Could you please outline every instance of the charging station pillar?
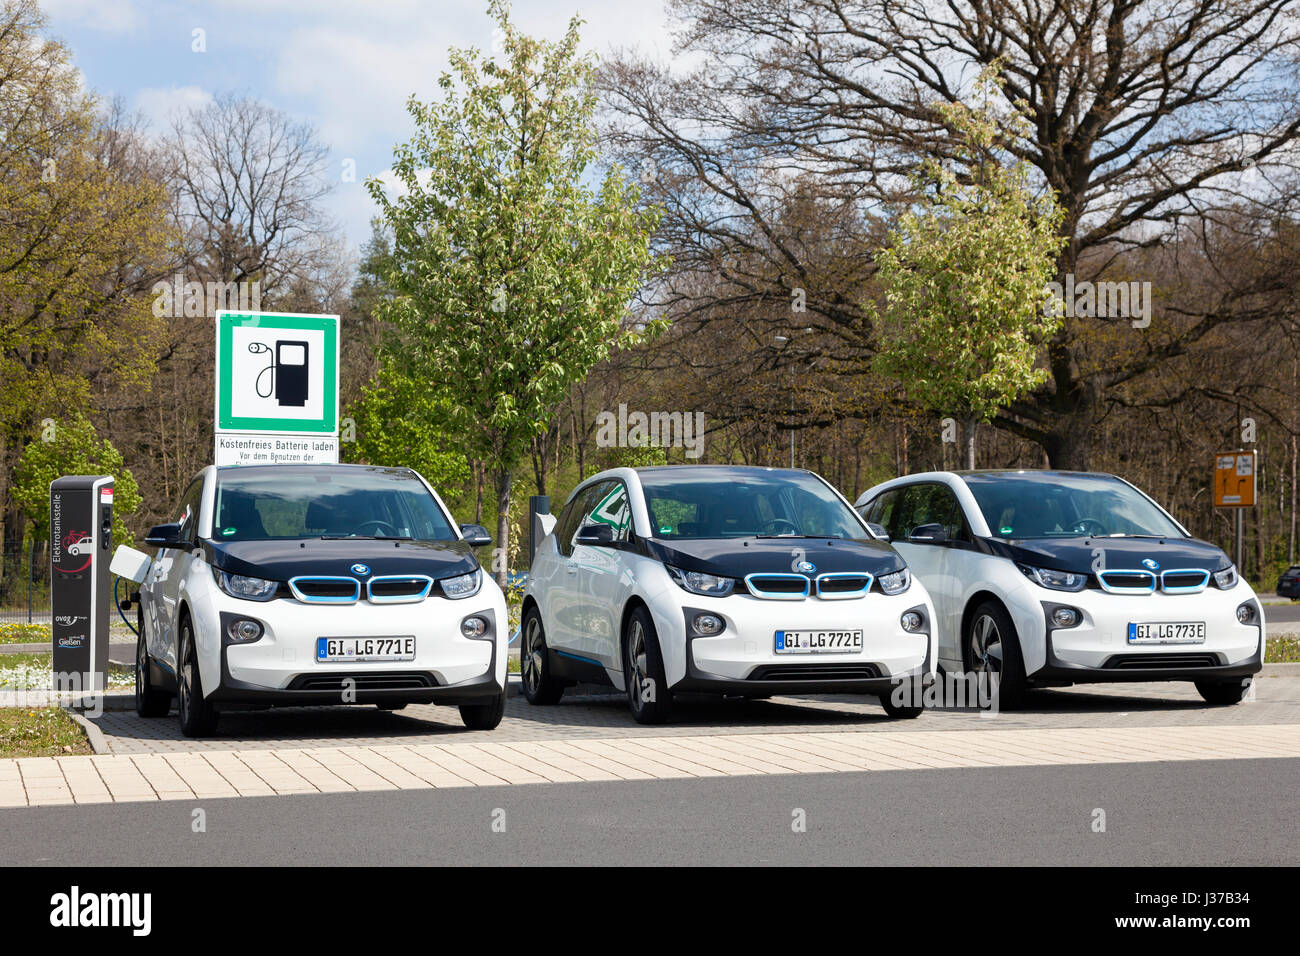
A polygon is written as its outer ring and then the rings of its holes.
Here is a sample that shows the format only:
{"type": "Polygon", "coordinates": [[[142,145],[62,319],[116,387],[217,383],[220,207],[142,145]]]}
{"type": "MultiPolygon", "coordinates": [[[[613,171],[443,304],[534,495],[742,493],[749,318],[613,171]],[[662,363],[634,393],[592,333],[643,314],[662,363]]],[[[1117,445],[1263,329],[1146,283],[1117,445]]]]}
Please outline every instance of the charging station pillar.
{"type": "Polygon", "coordinates": [[[54,686],[56,690],[101,692],[105,689],[109,647],[110,576],[113,490],[113,476],[63,476],[50,484],[50,574],[54,686]]]}

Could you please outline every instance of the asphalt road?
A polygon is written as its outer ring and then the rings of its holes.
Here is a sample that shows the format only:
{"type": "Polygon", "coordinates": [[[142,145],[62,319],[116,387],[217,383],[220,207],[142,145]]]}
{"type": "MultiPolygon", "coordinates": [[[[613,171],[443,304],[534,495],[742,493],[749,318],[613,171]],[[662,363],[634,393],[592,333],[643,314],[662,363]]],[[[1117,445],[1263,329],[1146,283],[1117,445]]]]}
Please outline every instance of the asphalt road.
{"type": "MultiPolygon", "coordinates": [[[[1283,604],[1272,604],[1263,606],[1266,625],[1270,626],[1283,625],[1300,625],[1300,603],[1289,603],[1283,604]]],[[[1293,627],[1292,630],[1300,629],[1300,627],[1293,627]]]]}
{"type": "Polygon", "coordinates": [[[0,810],[0,865],[268,865],[531,864],[760,865],[783,864],[1295,865],[1300,862],[1300,800],[1296,793],[1300,759],[1252,760],[926,770],[382,792],[0,810]],[[204,810],[206,832],[193,833],[194,809],[204,810]],[[1105,832],[1092,832],[1096,810],[1105,810],[1105,832]],[[806,814],[806,832],[793,832],[797,810],[806,814]]]}

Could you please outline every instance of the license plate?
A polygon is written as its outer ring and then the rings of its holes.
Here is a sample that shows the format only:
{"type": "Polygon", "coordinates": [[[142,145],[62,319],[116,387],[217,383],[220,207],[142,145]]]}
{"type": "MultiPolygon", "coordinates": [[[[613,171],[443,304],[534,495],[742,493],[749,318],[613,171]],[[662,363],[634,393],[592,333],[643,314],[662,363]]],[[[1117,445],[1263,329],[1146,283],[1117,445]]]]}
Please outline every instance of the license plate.
{"type": "Polygon", "coordinates": [[[863,632],[859,630],[844,631],[828,630],[786,630],[775,632],[775,652],[789,654],[834,653],[850,653],[861,650],[863,646],[863,632]]]}
{"type": "Polygon", "coordinates": [[[393,662],[415,660],[415,639],[412,635],[395,637],[335,638],[318,638],[316,650],[316,660],[321,663],[370,661],[393,662]]]}
{"type": "Polygon", "coordinates": [[[1179,622],[1177,623],[1130,623],[1128,630],[1128,644],[1194,644],[1203,643],[1206,639],[1206,622],[1179,622]]]}

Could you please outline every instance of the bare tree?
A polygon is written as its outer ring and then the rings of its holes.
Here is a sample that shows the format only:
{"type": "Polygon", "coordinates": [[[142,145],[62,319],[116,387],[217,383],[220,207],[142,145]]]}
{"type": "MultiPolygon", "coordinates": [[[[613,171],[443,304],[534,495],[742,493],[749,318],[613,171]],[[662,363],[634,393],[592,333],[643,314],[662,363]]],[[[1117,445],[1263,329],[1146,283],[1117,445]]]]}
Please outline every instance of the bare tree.
{"type": "MultiPolygon", "coordinates": [[[[1032,164],[1066,209],[1062,232],[1070,240],[1057,262],[1060,275],[1101,277],[1124,252],[1164,244],[1184,222],[1246,197],[1262,210],[1293,185],[1300,117],[1295,70],[1300,41],[1292,0],[805,0],[675,0],[672,7],[684,22],[680,46],[705,61],[686,77],[626,55],[603,72],[604,94],[616,113],[608,137],[630,167],[648,162],[670,214],[664,242],[690,268],[715,263],[723,276],[735,252],[752,253],[759,238],[772,250],[764,286],[774,294],[808,279],[806,254],[787,239],[778,222],[791,183],[816,191],[822,204],[848,203],[867,220],[895,199],[920,155],[952,156],[954,137],[938,107],[970,98],[980,71],[991,69],[1001,89],[993,109],[1022,111],[1029,119],[1028,134],[1009,132],[997,147],[1032,164]]],[[[1050,380],[996,423],[1041,446],[1057,467],[1088,467],[1092,437],[1109,391],[1192,347],[1213,329],[1238,317],[1233,303],[1260,295],[1257,275],[1247,286],[1188,315],[1172,317],[1159,343],[1099,355],[1091,346],[1096,319],[1069,319],[1045,351],[1050,380]]],[[[808,290],[809,314],[836,334],[862,320],[837,302],[844,289],[808,290]]],[[[869,343],[870,327],[855,331],[869,343]]]]}
{"type": "Polygon", "coordinates": [[[177,215],[192,249],[192,268],[220,281],[260,280],[269,294],[311,276],[318,268],[322,242],[335,230],[320,204],[331,189],[326,171],[329,149],[318,140],[315,129],[255,99],[222,93],[207,105],[191,109],[173,122],[173,173],[177,215]]]}

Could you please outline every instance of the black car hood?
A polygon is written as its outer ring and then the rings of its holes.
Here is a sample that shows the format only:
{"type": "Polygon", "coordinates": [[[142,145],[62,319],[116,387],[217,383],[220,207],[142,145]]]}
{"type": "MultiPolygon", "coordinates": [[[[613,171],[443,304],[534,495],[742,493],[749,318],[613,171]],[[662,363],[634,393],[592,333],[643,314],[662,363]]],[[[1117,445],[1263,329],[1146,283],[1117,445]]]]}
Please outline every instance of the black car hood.
{"type": "Polygon", "coordinates": [[[753,573],[795,573],[794,563],[801,560],[810,562],[817,568],[813,575],[828,572],[868,572],[878,577],[902,569],[906,564],[887,542],[862,539],[790,538],[747,538],[664,540],[646,539],[647,550],[659,560],[682,569],[737,578],[753,573]]]}
{"type": "Polygon", "coordinates": [[[1007,557],[1021,564],[1062,571],[1090,573],[1096,565],[1109,570],[1148,570],[1198,569],[1213,572],[1225,569],[1231,563],[1224,552],[1216,546],[1193,538],[1073,537],[1057,539],[985,539],[992,553],[1007,557]],[[1146,558],[1156,562],[1160,567],[1152,569],[1142,564],[1146,558]]]}
{"type": "Polygon", "coordinates": [[[320,575],[343,576],[365,579],[373,575],[422,574],[437,579],[468,573],[479,566],[471,548],[462,541],[400,541],[350,538],[346,539],[290,539],[234,542],[206,541],[214,566],[226,572],[280,581],[301,575],[320,575]],[[360,575],[350,568],[357,563],[366,565],[370,573],[360,575]]]}

